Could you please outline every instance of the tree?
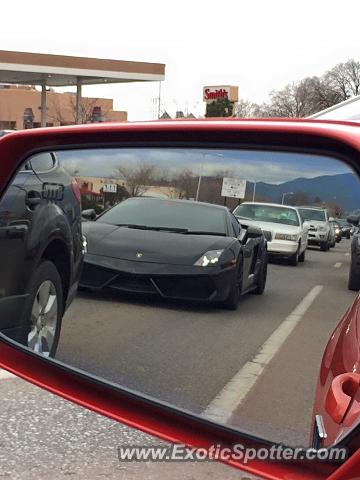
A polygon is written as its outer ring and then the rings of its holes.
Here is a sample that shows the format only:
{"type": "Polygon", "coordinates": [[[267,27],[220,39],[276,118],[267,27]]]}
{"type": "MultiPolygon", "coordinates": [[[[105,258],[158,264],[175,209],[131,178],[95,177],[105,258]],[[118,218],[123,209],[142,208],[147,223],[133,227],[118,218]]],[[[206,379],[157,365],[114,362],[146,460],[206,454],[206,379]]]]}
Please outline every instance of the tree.
{"type": "Polygon", "coordinates": [[[155,171],[155,166],[142,163],[140,163],[135,167],[125,167],[121,166],[117,168],[117,174],[125,180],[126,184],[126,188],[128,192],[131,197],[142,196],[150,187],[153,180],[154,175],[155,171]]]}
{"type": "Polygon", "coordinates": [[[255,112],[259,106],[247,100],[243,99],[242,99],[235,105],[234,112],[234,116],[240,118],[247,118],[256,117],[255,112]]]}
{"type": "Polygon", "coordinates": [[[185,168],[181,173],[174,177],[173,182],[175,186],[179,193],[179,199],[186,199],[195,198],[198,179],[199,177],[190,170],[185,168]]]}
{"type": "Polygon", "coordinates": [[[322,205],[327,209],[328,213],[328,215],[337,218],[341,218],[343,217],[345,213],[343,208],[338,204],[335,202],[329,201],[331,202],[326,202],[322,205]]]}
{"type": "Polygon", "coordinates": [[[205,117],[229,117],[233,115],[233,103],[231,102],[226,98],[222,98],[210,103],[207,103],[205,117]]]}
{"type": "Polygon", "coordinates": [[[246,117],[289,117],[293,118],[306,117],[337,104],[349,98],[360,94],[360,63],[352,59],[344,63],[340,63],[321,76],[308,77],[296,82],[291,83],[279,90],[275,90],[271,92],[269,101],[261,104],[254,104],[246,100],[242,100],[237,107],[235,111],[235,116],[246,117]]]}
{"type": "MultiPolygon", "coordinates": [[[[68,99],[66,103],[60,104],[59,95],[55,94],[51,96],[51,102],[48,115],[53,122],[60,125],[75,124],[76,122],[76,95],[70,94],[62,94],[68,99]]],[[[103,109],[103,105],[100,105],[99,98],[90,98],[86,97],[81,99],[79,117],[79,123],[84,124],[92,122],[93,111],[94,107],[101,107],[103,116],[106,117],[108,111],[103,109]]]]}
{"type": "Polygon", "coordinates": [[[269,110],[270,116],[275,117],[289,117],[294,118],[305,117],[317,112],[318,110],[318,102],[316,97],[315,88],[316,80],[313,78],[305,78],[299,82],[295,82],[287,85],[284,89],[271,92],[269,110]]]}
{"type": "Polygon", "coordinates": [[[308,194],[302,191],[297,191],[287,197],[286,203],[292,205],[305,205],[309,203],[309,199],[308,194]]]}
{"type": "Polygon", "coordinates": [[[337,104],[343,100],[341,94],[335,89],[333,87],[326,77],[326,75],[320,77],[312,77],[313,87],[313,107],[314,113],[325,109],[337,104]]]}
{"type": "Polygon", "coordinates": [[[359,95],[360,91],[360,62],[356,62],[353,58],[345,63],[340,63],[334,67],[325,74],[325,78],[327,82],[331,87],[341,98],[341,100],[345,100],[353,96],[359,95]]]}

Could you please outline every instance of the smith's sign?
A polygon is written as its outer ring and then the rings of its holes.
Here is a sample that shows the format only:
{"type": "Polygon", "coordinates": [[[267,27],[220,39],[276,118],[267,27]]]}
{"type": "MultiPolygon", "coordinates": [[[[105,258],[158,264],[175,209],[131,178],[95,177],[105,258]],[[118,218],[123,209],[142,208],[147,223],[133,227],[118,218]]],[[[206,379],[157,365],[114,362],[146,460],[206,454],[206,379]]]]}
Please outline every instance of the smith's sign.
{"type": "Polygon", "coordinates": [[[234,86],[207,86],[203,88],[203,102],[211,102],[223,99],[227,99],[232,102],[238,101],[238,87],[234,86]]]}
{"type": "Polygon", "coordinates": [[[229,92],[225,89],[224,88],[212,90],[208,88],[204,90],[204,97],[205,101],[221,99],[222,98],[228,98],[229,96],[229,92]]]}

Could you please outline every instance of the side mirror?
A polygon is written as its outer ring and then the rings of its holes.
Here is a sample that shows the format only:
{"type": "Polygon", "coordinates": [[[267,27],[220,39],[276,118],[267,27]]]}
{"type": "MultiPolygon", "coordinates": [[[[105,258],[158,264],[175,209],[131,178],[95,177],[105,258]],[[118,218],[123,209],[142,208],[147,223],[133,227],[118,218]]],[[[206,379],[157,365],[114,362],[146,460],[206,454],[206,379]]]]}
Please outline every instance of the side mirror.
{"type": "Polygon", "coordinates": [[[328,221],[331,222],[335,221],[335,218],[333,217],[329,217],[328,221]]]}
{"type": "Polygon", "coordinates": [[[260,238],[262,235],[263,237],[263,232],[261,229],[261,228],[254,226],[248,226],[248,227],[245,234],[243,238],[243,243],[246,243],[249,239],[253,239],[260,238]]]}
{"type": "Polygon", "coordinates": [[[92,221],[96,219],[96,213],[94,209],[86,209],[88,210],[83,210],[81,213],[82,218],[87,220],[92,221]]]}
{"type": "Polygon", "coordinates": [[[33,156],[30,163],[31,163],[31,169],[37,174],[45,173],[51,171],[56,165],[56,158],[54,154],[50,152],[43,152],[33,156]]]}
{"type": "Polygon", "coordinates": [[[359,215],[349,215],[347,218],[347,222],[355,226],[358,226],[360,218],[359,219],[359,215]]]}
{"type": "MultiPolygon", "coordinates": [[[[334,272],[335,256],[325,252],[332,241],[323,225],[309,234],[308,243],[299,238],[299,225],[309,217],[324,219],[324,210],[306,205],[314,199],[333,199],[334,185],[347,185],[335,191],[337,209],[358,215],[360,188],[360,147],[358,126],[347,123],[313,121],[211,120],[200,121],[101,124],[20,131],[0,140],[0,205],[1,283],[0,308],[0,385],[6,370],[84,407],[176,445],[141,451],[129,445],[119,445],[118,459],[142,460],[148,458],[193,461],[218,460],[263,478],[347,478],[360,469],[360,455],[353,452],[360,441],[358,404],[360,379],[354,377],[353,366],[359,362],[357,326],[360,297],[348,292],[345,280],[350,268],[349,245],[338,247],[340,272],[334,272]],[[52,202],[43,202],[44,214],[58,230],[56,242],[48,222],[38,223],[39,214],[25,216],[41,241],[26,242],[26,231],[10,233],[15,221],[23,221],[24,195],[16,195],[29,175],[16,175],[23,164],[32,161],[33,153],[56,147],[55,179],[66,178],[63,204],[55,209],[52,202]],[[235,206],[241,199],[257,200],[241,202],[242,242],[234,238],[239,228],[223,206],[235,206]],[[71,177],[62,171],[73,171],[81,167],[83,208],[72,191],[71,177]],[[290,187],[303,201],[304,207],[283,205],[279,202],[290,187]],[[119,200],[122,196],[131,198],[99,218],[100,204],[119,200]],[[105,182],[122,183],[117,196],[105,188],[105,182]],[[293,401],[295,389],[307,393],[301,405],[293,401]],[[321,339],[312,328],[300,328],[304,323],[321,329],[321,339]],[[339,281],[327,288],[330,271],[339,281]],[[333,383],[334,373],[345,376],[343,382],[333,383]],[[331,302],[323,322],[323,305],[331,302]],[[71,230],[63,228],[71,214],[71,230]],[[299,359],[306,358],[306,375],[299,359]],[[268,238],[269,266],[264,238],[268,238]],[[348,407],[343,402],[346,395],[351,397],[348,407]],[[206,261],[194,265],[206,253],[206,261]],[[48,249],[42,262],[44,242],[48,249]],[[283,374],[290,365],[291,375],[283,374]],[[223,368],[224,361],[234,368],[223,368]],[[333,420],[341,416],[340,425],[333,420]]],[[[35,181],[30,188],[42,191],[43,182],[35,181]]]]}

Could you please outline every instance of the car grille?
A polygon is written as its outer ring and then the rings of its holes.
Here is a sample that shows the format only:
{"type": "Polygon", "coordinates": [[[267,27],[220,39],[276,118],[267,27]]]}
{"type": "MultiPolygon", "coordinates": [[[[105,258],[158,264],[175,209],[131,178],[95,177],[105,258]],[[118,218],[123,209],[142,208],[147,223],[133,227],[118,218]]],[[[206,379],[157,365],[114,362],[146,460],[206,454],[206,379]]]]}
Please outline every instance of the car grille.
{"type": "Polygon", "coordinates": [[[160,291],[165,297],[172,297],[192,299],[198,299],[207,300],[214,292],[215,288],[212,279],[203,275],[198,277],[172,277],[154,278],[153,280],[160,291]]]}
{"type": "Polygon", "coordinates": [[[263,230],[263,234],[264,234],[266,240],[268,241],[272,241],[272,233],[271,231],[267,231],[263,230]]]}
{"type": "Polygon", "coordinates": [[[80,284],[85,287],[94,288],[101,288],[108,284],[116,275],[113,271],[93,265],[86,263],[84,263],[82,275],[80,284]]]}
{"type": "Polygon", "coordinates": [[[81,286],[87,288],[92,288],[96,289],[107,288],[128,292],[151,294],[160,294],[165,297],[207,300],[215,293],[215,286],[213,280],[206,276],[195,276],[187,277],[175,276],[153,277],[141,275],[133,275],[125,273],[118,273],[105,268],[85,263],[81,280],[81,286]]]}
{"type": "Polygon", "coordinates": [[[124,291],[132,292],[145,293],[158,293],[153,283],[150,278],[119,274],[109,285],[112,288],[124,291]]]}

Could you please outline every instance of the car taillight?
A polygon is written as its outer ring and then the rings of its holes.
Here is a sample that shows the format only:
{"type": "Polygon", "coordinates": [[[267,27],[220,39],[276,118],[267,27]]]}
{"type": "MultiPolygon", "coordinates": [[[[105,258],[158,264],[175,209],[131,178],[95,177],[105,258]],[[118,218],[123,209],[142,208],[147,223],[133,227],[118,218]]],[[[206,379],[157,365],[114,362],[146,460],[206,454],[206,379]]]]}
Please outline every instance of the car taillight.
{"type": "Polygon", "coordinates": [[[81,199],[81,195],[79,186],[75,178],[73,178],[71,183],[71,187],[75,197],[80,204],[81,199]]]}

